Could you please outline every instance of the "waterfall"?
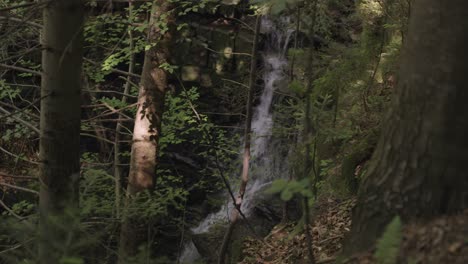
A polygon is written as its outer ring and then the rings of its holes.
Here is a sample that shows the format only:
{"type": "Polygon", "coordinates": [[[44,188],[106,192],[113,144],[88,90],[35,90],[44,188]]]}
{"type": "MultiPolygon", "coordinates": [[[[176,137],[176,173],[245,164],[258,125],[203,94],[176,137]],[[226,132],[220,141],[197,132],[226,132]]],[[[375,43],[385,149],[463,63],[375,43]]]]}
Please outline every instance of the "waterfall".
{"type": "MultiPolygon", "coordinates": [[[[248,183],[241,209],[244,214],[248,217],[254,204],[253,199],[258,191],[265,187],[275,178],[275,171],[278,167],[274,160],[275,149],[271,141],[271,136],[273,124],[273,115],[271,110],[274,92],[277,87],[278,83],[286,77],[287,56],[288,43],[294,30],[288,28],[289,18],[285,17],[275,21],[265,17],[262,20],[261,33],[266,36],[265,47],[263,51],[263,73],[264,87],[260,99],[259,105],[254,108],[254,112],[252,120],[252,140],[250,180],[248,183]]],[[[218,223],[222,221],[227,222],[231,211],[235,209],[229,195],[225,204],[218,212],[210,214],[198,225],[190,230],[195,234],[199,234],[207,232],[213,224],[218,223]]],[[[186,246],[179,260],[182,263],[192,263],[199,256],[194,245],[190,241],[186,246]]],[[[232,177],[240,177],[236,175],[232,177]]]]}

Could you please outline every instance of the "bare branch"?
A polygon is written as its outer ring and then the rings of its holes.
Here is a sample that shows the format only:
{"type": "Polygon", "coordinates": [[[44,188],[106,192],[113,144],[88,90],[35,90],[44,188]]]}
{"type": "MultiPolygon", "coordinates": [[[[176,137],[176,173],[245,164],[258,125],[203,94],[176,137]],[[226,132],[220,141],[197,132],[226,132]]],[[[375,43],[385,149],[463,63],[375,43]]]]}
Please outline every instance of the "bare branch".
{"type": "MultiPolygon", "coordinates": [[[[136,78],[140,78],[141,76],[137,74],[131,73],[124,71],[112,68],[111,67],[110,71],[113,72],[121,74],[127,76],[135,77],[136,78]]],[[[90,63],[94,65],[100,66],[101,64],[97,62],[91,60],[87,58],[84,58],[85,61],[90,63]]]]}
{"type": "Polygon", "coordinates": [[[251,88],[247,85],[242,83],[229,79],[222,78],[221,80],[233,83],[241,86],[245,88],[251,88]]]}
{"type": "Polygon", "coordinates": [[[19,54],[12,56],[6,58],[1,61],[1,62],[5,62],[10,60],[18,58],[35,51],[37,50],[41,50],[40,46],[42,45],[37,45],[33,47],[24,51],[20,54],[19,54]]]}
{"type": "Polygon", "coordinates": [[[39,165],[40,163],[38,162],[29,160],[19,156],[13,153],[12,153],[5,149],[1,147],[0,146],[0,151],[2,151],[7,154],[21,160],[34,164],[39,165]]]}
{"type": "MultiPolygon", "coordinates": [[[[38,134],[40,134],[40,130],[30,123],[13,115],[11,118],[17,121],[25,126],[29,128],[38,134]]],[[[8,115],[12,114],[11,113],[2,107],[0,107],[0,111],[8,115]]]]}
{"type": "Polygon", "coordinates": [[[89,90],[81,90],[84,91],[91,93],[110,93],[122,95],[126,97],[133,98],[139,98],[136,96],[131,95],[116,91],[108,90],[93,90],[87,89],[89,90]]]}
{"type": "Polygon", "coordinates": [[[19,71],[32,74],[35,75],[40,76],[42,75],[41,72],[40,72],[25,68],[11,65],[3,64],[5,63],[0,63],[0,67],[8,69],[13,70],[19,71]]]}
{"type": "Polygon", "coordinates": [[[30,103],[25,107],[14,112],[9,112],[11,113],[1,116],[0,115],[0,120],[6,118],[7,118],[20,113],[26,110],[31,106],[32,106],[36,103],[49,96],[48,94],[37,99],[30,103]]]}
{"type": "Polygon", "coordinates": [[[34,22],[28,21],[13,17],[5,16],[0,16],[0,20],[4,20],[16,22],[32,26],[37,28],[42,29],[43,26],[40,24],[34,22]]]}
{"type": "Polygon", "coordinates": [[[2,172],[0,172],[0,176],[4,178],[11,178],[21,180],[37,180],[38,178],[39,177],[29,176],[21,176],[6,174],[2,172]]]}
{"type": "Polygon", "coordinates": [[[18,215],[10,208],[2,201],[4,200],[0,200],[0,205],[6,210],[13,216],[19,220],[23,220],[24,218],[18,215]]]}
{"type": "Polygon", "coordinates": [[[97,136],[92,134],[86,133],[80,133],[81,136],[85,136],[95,138],[108,143],[110,144],[114,144],[114,142],[108,139],[97,136]]]}
{"type": "Polygon", "coordinates": [[[1,7],[0,12],[3,12],[17,9],[29,7],[43,5],[48,3],[51,1],[44,1],[40,3],[29,3],[21,4],[13,6],[2,8],[1,7]]]}
{"type": "Polygon", "coordinates": [[[36,191],[28,188],[18,186],[9,184],[7,183],[0,182],[0,185],[5,187],[26,192],[36,194],[34,195],[39,195],[39,192],[36,191]]]}

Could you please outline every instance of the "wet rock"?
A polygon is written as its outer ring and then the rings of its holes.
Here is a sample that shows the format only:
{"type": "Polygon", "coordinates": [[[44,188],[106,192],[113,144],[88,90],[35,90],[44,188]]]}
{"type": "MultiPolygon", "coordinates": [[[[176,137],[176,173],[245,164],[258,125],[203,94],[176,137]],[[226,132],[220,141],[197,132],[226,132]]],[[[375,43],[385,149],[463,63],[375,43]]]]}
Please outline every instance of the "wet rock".
{"type": "MultiPolygon", "coordinates": [[[[234,229],[228,253],[228,258],[232,264],[241,259],[241,246],[246,238],[251,237],[264,237],[281,221],[283,214],[283,206],[284,202],[274,195],[270,195],[263,192],[259,192],[255,200],[252,208],[249,214],[247,214],[247,221],[241,219],[234,229]]],[[[222,222],[212,226],[208,232],[192,235],[192,240],[199,253],[207,263],[216,263],[224,235],[228,227],[228,223],[222,222]]],[[[288,205],[288,219],[298,219],[300,212],[299,207],[293,202],[288,205]]]]}

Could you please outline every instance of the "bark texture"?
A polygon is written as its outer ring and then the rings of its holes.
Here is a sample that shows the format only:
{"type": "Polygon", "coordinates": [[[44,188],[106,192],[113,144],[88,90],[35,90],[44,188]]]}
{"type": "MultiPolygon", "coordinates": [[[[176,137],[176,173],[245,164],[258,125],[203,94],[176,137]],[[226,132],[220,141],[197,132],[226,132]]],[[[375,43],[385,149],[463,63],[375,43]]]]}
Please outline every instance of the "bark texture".
{"type": "Polygon", "coordinates": [[[42,74],[41,95],[44,99],[41,102],[40,141],[40,226],[39,263],[60,263],[59,259],[67,255],[70,248],[69,240],[73,230],[73,223],[77,222],[78,200],[78,182],[80,174],[80,153],[79,138],[80,132],[81,78],[83,39],[82,35],[84,11],[82,0],[58,0],[50,2],[43,10],[44,24],[44,29],[42,33],[43,56],[42,61],[43,72],[42,74]]]}
{"type": "Polygon", "coordinates": [[[345,246],[345,255],[366,249],[374,245],[387,223],[396,215],[400,215],[405,221],[417,218],[428,218],[447,213],[454,213],[468,206],[468,155],[468,141],[466,137],[468,133],[468,93],[466,75],[468,64],[468,2],[463,0],[442,1],[434,0],[416,0],[412,8],[408,37],[403,51],[398,84],[391,110],[375,153],[372,159],[372,167],[359,193],[358,204],[354,212],[352,229],[345,246]]]}
{"type": "Polygon", "coordinates": [[[167,87],[168,73],[160,66],[168,62],[170,55],[169,51],[172,39],[171,30],[161,31],[157,23],[160,22],[165,23],[171,27],[174,22],[174,16],[170,13],[171,5],[170,1],[158,0],[154,2],[151,14],[148,38],[149,44],[153,46],[147,51],[146,50],[139,91],[138,107],[133,134],[128,189],[128,194],[134,194],[142,190],[151,189],[154,185],[154,179],[157,162],[157,156],[158,142],[160,135],[162,114],[164,110],[164,100],[167,87]],[[166,15],[166,19],[161,19],[162,15],[166,15]]]}
{"type": "MultiPolygon", "coordinates": [[[[160,66],[169,62],[170,56],[170,51],[174,21],[174,16],[171,2],[164,0],[155,0],[153,4],[148,35],[148,41],[151,46],[145,53],[144,63],[141,76],[141,80],[139,90],[138,107],[134,126],[129,174],[128,179],[126,204],[131,203],[132,197],[139,192],[145,190],[150,190],[154,187],[154,183],[157,163],[158,143],[160,137],[161,125],[161,121],[164,110],[164,101],[168,83],[168,72],[160,66]],[[163,30],[160,24],[166,24],[168,28],[163,30]]],[[[137,255],[138,247],[146,241],[145,224],[134,217],[124,216],[120,238],[119,256],[119,263],[128,263],[127,258],[137,255]]]]}

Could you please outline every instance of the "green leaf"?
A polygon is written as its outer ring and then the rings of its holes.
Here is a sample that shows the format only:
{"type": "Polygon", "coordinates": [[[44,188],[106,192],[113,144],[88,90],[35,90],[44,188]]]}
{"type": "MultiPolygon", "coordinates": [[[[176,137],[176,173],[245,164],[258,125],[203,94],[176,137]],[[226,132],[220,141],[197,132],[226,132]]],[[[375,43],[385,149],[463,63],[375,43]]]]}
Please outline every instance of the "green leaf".
{"type": "Polygon", "coordinates": [[[379,264],[396,264],[400,246],[402,238],[402,225],[400,217],[396,216],[387,226],[382,236],[377,243],[377,248],[374,256],[379,264]]]}
{"type": "Polygon", "coordinates": [[[282,192],[287,185],[289,183],[284,179],[280,179],[273,181],[273,182],[270,187],[266,190],[266,194],[267,193],[271,194],[278,193],[282,192]]]}
{"type": "Polygon", "coordinates": [[[283,201],[288,201],[292,199],[294,195],[294,193],[289,189],[287,188],[282,191],[281,196],[280,196],[283,201]]]}
{"type": "Polygon", "coordinates": [[[293,80],[289,85],[289,89],[295,93],[298,94],[303,94],[305,92],[305,88],[302,82],[301,82],[297,80],[293,80]]]}
{"type": "Polygon", "coordinates": [[[84,262],[83,260],[79,258],[65,257],[61,259],[60,260],[59,264],[83,264],[84,262]]]}

